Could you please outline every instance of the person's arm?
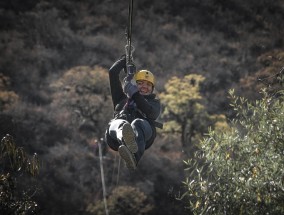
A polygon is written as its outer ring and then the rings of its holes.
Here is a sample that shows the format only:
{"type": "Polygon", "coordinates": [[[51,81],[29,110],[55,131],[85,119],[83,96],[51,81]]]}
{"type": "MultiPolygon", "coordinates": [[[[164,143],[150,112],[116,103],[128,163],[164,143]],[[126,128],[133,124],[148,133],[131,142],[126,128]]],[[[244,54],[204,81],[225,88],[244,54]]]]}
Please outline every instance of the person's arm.
{"type": "Polygon", "coordinates": [[[148,100],[144,98],[145,97],[138,92],[133,94],[132,98],[136,104],[138,109],[144,113],[148,119],[155,120],[159,117],[161,109],[160,101],[157,99],[150,99],[148,100]]]}
{"type": "Polygon", "coordinates": [[[114,109],[118,103],[123,99],[127,96],[123,93],[123,89],[119,78],[119,75],[122,69],[125,69],[126,65],[126,59],[124,54],[119,60],[115,62],[109,70],[109,75],[110,89],[113,103],[114,109]]]}

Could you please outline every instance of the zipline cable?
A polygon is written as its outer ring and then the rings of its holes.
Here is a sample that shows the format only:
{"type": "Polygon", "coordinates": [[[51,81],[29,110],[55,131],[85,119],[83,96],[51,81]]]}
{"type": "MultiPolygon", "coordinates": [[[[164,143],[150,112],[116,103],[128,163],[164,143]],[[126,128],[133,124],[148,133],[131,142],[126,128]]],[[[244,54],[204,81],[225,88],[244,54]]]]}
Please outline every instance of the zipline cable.
{"type": "Polygon", "coordinates": [[[114,183],[115,173],[116,175],[116,182],[115,186],[118,186],[120,173],[121,161],[121,157],[116,155],[115,154],[114,163],[112,174],[112,186],[114,183]],[[116,170],[116,165],[117,167],[117,172],[115,172],[116,170]],[[118,160],[118,164],[117,165],[117,160],[118,160]],[[118,156],[118,159],[117,158],[118,156]]]}
{"type": "MultiPolygon", "coordinates": [[[[127,63],[131,63],[133,62],[133,58],[132,53],[134,52],[134,48],[132,45],[132,29],[133,9],[133,0],[129,0],[128,15],[128,24],[126,36],[127,41],[127,45],[125,46],[126,56],[127,63]]],[[[103,198],[105,210],[106,215],[108,215],[109,214],[107,205],[106,194],[106,189],[104,177],[103,163],[102,156],[101,141],[98,141],[99,153],[100,163],[101,177],[103,192],[103,198]]],[[[116,185],[118,185],[119,181],[120,168],[121,164],[121,159],[119,156],[118,170],[117,174],[116,185]]],[[[115,161],[116,163],[116,158],[115,161]]]]}
{"type": "Polygon", "coordinates": [[[132,29],[133,11],[133,0],[129,0],[128,15],[128,23],[126,37],[127,41],[127,45],[125,46],[126,56],[127,63],[131,63],[133,61],[133,57],[132,54],[134,51],[134,47],[132,45],[132,29]]]}
{"type": "Polygon", "coordinates": [[[113,186],[113,184],[116,172],[115,170],[116,170],[117,156],[117,154],[115,154],[113,166],[112,175],[111,180],[112,178],[111,183],[112,181],[111,186],[113,186]]]}
{"type": "Polygon", "coordinates": [[[118,170],[117,175],[116,186],[118,186],[119,180],[120,170],[121,162],[121,158],[119,155],[119,159],[118,163],[119,161],[118,166],[118,170]]]}
{"type": "MultiPolygon", "coordinates": [[[[132,55],[135,49],[133,45],[132,47],[132,29],[133,11],[133,0],[129,0],[128,11],[128,23],[126,36],[127,44],[125,47],[126,55],[126,61],[127,65],[133,63],[133,57],[132,55]]],[[[117,175],[116,186],[118,186],[119,180],[120,171],[121,163],[121,157],[119,156],[118,170],[117,175]]]]}

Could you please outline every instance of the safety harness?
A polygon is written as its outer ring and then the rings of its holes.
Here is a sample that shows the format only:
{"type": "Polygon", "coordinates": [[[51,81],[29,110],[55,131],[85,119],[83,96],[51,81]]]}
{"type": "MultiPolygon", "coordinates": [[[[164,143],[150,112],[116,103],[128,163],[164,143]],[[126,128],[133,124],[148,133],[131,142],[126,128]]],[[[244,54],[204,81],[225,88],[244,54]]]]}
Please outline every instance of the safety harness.
{"type": "Polygon", "coordinates": [[[128,98],[126,102],[121,111],[116,113],[114,119],[123,119],[131,123],[134,119],[139,118],[145,119],[146,120],[152,125],[158,128],[162,129],[163,127],[163,123],[147,118],[144,113],[137,108],[135,103],[134,100],[128,98]]]}

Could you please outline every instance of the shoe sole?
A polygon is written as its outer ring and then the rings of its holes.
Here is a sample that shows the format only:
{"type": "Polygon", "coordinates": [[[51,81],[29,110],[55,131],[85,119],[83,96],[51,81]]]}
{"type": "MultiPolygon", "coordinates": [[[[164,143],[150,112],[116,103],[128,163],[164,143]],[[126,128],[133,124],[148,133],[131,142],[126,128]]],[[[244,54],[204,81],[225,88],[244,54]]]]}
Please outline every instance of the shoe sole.
{"type": "Polygon", "coordinates": [[[122,132],[123,139],[125,144],[129,149],[132,153],[136,153],[138,151],[138,147],[136,141],[136,136],[133,130],[133,129],[130,124],[127,123],[123,125],[122,132]]]}
{"type": "Polygon", "coordinates": [[[128,169],[133,170],[137,169],[136,168],[136,164],[134,156],[130,151],[125,145],[121,145],[120,147],[119,145],[118,151],[121,157],[125,162],[128,169]]]}

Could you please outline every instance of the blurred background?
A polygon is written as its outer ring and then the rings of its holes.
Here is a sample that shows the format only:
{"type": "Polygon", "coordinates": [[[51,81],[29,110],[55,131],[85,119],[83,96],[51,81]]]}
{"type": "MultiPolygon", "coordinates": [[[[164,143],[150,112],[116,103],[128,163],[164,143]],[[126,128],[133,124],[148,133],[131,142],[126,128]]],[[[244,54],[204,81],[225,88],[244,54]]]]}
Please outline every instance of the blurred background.
{"type": "MultiPolygon", "coordinates": [[[[228,90],[234,88],[237,93],[249,99],[259,99],[259,90],[263,83],[259,78],[277,73],[284,63],[284,0],[252,0],[181,0],[177,1],[163,0],[156,1],[144,0],[134,1],[132,42],[135,48],[134,61],[138,69],[148,69],[155,74],[157,81],[156,91],[162,102],[164,108],[160,119],[165,125],[165,130],[158,130],[158,136],[153,146],[146,152],[135,173],[130,173],[119,159],[117,154],[108,148],[103,138],[106,125],[111,118],[113,109],[109,90],[108,69],[125,51],[126,39],[125,34],[128,20],[128,1],[102,0],[48,0],[28,0],[24,1],[12,0],[2,0],[0,4],[0,83],[1,139],[7,132],[14,136],[16,145],[23,148],[30,155],[37,154],[40,163],[39,174],[32,178],[23,174],[15,174],[18,195],[24,193],[37,203],[38,213],[47,214],[104,214],[102,199],[103,195],[98,148],[100,142],[103,152],[104,176],[109,205],[114,198],[123,205],[136,198],[141,207],[138,214],[170,215],[175,214],[190,214],[186,203],[175,199],[183,192],[184,168],[183,160],[189,158],[193,152],[197,141],[215,121],[207,116],[218,116],[226,120],[234,116],[228,102],[228,90]],[[190,74],[197,81],[202,78],[198,91],[203,109],[203,115],[188,115],[195,106],[184,106],[176,107],[181,119],[167,113],[167,95],[172,94],[171,100],[178,99],[178,95],[171,91],[171,86],[180,86],[184,78],[190,74]],[[191,124],[183,123],[178,128],[166,122],[181,122],[183,118],[191,119],[191,124]]],[[[184,90],[192,95],[198,92],[185,86],[184,90]]]]}

